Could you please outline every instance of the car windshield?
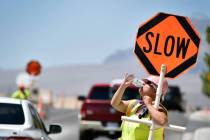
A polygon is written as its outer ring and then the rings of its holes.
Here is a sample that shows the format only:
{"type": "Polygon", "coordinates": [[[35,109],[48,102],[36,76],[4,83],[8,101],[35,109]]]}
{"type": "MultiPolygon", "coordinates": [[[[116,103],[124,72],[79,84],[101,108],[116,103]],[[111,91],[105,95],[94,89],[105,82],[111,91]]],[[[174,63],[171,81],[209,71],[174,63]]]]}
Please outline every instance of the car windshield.
{"type": "Polygon", "coordinates": [[[127,100],[136,99],[140,99],[140,95],[138,91],[138,88],[134,88],[128,87],[125,91],[124,95],[123,96],[123,100],[127,100]]]}
{"type": "MultiPolygon", "coordinates": [[[[139,99],[140,99],[140,95],[138,91],[138,88],[134,87],[127,87],[123,95],[123,100],[139,99]]],[[[110,98],[112,98],[112,97],[117,90],[119,86],[114,86],[113,88],[112,86],[112,91],[110,95],[110,98]]]]}
{"type": "Polygon", "coordinates": [[[90,99],[105,100],[109,100],[109,96],[110,88],[108,87],[93,87],[91,91],[90,98],[89,96],[90,99]]]}
{"type": "MultiPolygon", "coordinates": [[[[103,100],[111,100],[112,97],[116,91],[118,87],[93,87],[91,93],[90,97],[89,97],[90,99],[103,100]]],[[[123,96],[123,100],[138,99],[140,99],[139,92],[138,93],[138,88],[132,87],[128,87],[125,91],[125,92],[123,96]]]]}
{"type": "Polygon", "coordinates": [[[23,110],[21,105],[17,104],[16,104],[0,103],[0,124],[13,124],[17,125],[24,124],[25,120],[23,110]]]}

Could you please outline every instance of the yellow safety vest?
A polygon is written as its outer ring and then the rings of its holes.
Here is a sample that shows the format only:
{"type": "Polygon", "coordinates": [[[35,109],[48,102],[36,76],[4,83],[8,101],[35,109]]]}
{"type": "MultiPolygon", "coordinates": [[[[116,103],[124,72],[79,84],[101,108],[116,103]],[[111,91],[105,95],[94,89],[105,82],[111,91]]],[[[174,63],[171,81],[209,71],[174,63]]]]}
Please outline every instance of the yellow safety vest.
{"type": "MultiPolygon", "coordinates": [[[[121,125],[122,132],[122,136],[117,140],[148,140],[149,132],[150,128],[151,127],[144,124],[134,123],[126,121],[123,121],[121,125]]],[[[129,103],[126,113],[126,116],[134,118],[138,118],[138,116],[136,114],[137,109],[143,104],[140,104],[138,100],[131,100],[129,103]]],[[[158,128],[154,130],[154,140],[164,140],[164,128],[158,128]]],[[[144,117],[140,118],[143,120],[151,120],[151,118],[149,114],[144,117]]]]}
{"type": "Polygon", "coordinates": [[[13,98],[20,99],[28,99],[30,95],[30,93],[29,89],[26,89],[24,90],[25,94],[20,90],[15,91],[12,95],[11,97],[13,98]]]}

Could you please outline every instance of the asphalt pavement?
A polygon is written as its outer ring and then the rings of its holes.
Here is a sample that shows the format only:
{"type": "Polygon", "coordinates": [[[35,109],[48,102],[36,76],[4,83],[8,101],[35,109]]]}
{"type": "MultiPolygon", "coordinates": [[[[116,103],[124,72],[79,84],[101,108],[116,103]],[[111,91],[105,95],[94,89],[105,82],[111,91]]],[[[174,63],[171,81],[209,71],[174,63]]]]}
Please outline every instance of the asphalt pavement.
{"type": "Polygon", "coordinates": [[[54,140],[78,140],[78,117],[77,119],[78,114],[78,110],[70,110],[62,109],[60,110],[56,109],[52,109],[50,112],[49,118],[46,122],[47,125],[52,124],[57,124],[61,125],[62,129],[62,132],[59,134],[51,134],[50,137],[54,140]]]}

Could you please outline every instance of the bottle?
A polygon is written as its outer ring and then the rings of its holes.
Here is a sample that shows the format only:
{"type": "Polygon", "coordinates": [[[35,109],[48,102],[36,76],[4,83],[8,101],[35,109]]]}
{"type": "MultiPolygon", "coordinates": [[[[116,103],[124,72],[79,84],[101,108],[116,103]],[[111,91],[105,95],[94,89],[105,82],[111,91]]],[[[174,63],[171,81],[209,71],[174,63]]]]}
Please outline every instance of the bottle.
{"type": "Polygon", "coordinates": [[[143,87],[144,83],[142,80],[135,78],[134,78],[132,82],[133,85],[140,88],[143,87]]]}

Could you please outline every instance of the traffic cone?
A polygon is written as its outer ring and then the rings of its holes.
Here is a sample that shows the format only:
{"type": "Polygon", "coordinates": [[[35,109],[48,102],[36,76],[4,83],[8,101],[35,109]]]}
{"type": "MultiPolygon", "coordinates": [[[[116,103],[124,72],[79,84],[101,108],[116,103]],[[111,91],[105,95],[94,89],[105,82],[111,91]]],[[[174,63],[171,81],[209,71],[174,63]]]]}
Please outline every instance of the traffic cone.
{"type": "Polygon", "coordinates": [[[39,114],[42,119],[45,119],[45,115],[43,102],[41,97],[40,96],[38,102],[37,106],[37,110],[39,114]]]}

